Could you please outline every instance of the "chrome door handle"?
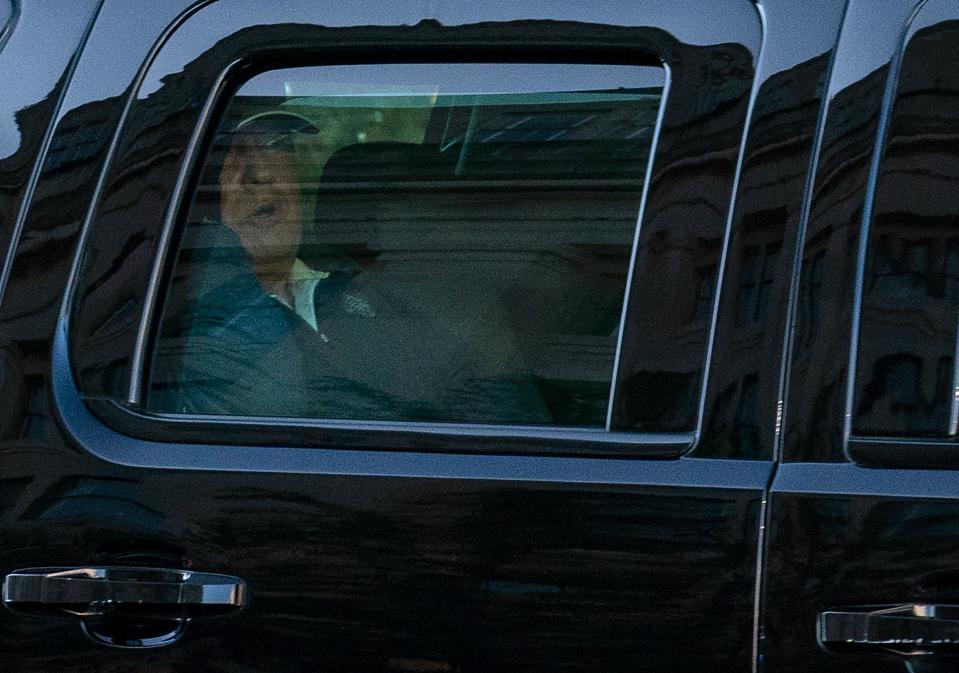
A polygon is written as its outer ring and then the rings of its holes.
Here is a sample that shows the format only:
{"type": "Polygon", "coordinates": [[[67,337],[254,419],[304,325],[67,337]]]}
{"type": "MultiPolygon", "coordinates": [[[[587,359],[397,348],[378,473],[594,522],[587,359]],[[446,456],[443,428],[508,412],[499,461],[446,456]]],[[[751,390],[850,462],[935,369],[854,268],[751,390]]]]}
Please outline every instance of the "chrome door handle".
{"type": "Polygon", "coordinates": [[[819,616],[818,625],[819,641],[826,647],[848,647],[881,649],[907,655],[927,654],[945,649],[959,649],[959,605],[919,604],[903,604],[890,606],[874,606],[822,612],[819,616]]]}
{"type": "Polygon", "coordinates": [[[189,616],[225,614],[243,607],[246,602],[246,586],[242,579],[229,576],[180,570],[128,567],[88,567],[84,568],[34,568],[15,571],[7,576],[3,586],[3,602],[10,609],[51,614],[58,612],[84,616],[100,615],[120,611],[142,615],[189,616]]]}
{"type": "Polygon", "coordinates": [[[120,647],[144,647],[168,644],[181,636],[188,621],[195,617],[223,615],[238,611],[246,605],[248,593],[245,582],[237,577],[180,570],[152,568],[103,566],[99,567],[52,567],[17,570],[6,576],[3,586],[3,604],[15,612],[53,616],[73,615],[80,618],[84,631],[97,642],[120,647]]]}

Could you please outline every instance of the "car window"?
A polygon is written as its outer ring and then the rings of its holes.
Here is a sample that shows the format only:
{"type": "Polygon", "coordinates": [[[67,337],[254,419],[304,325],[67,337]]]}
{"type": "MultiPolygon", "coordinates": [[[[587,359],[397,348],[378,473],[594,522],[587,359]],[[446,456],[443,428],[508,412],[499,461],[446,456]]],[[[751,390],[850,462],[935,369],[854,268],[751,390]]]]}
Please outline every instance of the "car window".
{"type": "Polygon", "coordinates": [[[605,427],[643,187],[665,82],[662,68],[584,64],[461,63],[299,67],[264,72],[246,81],[229,97],[209,138],[183,218],[148,375],[146,409],[159,413],[605,427]]]}
{"type": "Polygon", "coordinates": [[[959,234],[954,227],[959,208],[955,187],[959,173],[954,147],[959,139],[959,110],[954,103],[959,93],[959,75],[953,66],[959,59],[959,22],[947,21],[923,28],[924,21],[935,19],[936,11],[918,18],[904,54],[878,178],[863,281],[853,430],[862,435],[937,437],[957,434],[957,383],[955,365],[959,319],[959,234]]]}

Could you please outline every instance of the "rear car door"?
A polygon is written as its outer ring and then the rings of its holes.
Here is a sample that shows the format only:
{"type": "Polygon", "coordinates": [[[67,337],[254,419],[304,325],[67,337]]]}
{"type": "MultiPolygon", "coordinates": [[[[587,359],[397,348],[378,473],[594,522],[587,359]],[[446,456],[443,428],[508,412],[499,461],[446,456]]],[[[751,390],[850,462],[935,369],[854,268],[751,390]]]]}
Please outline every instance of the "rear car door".
{"type": "Polygon", "coordinates": [[[786,400],[783,459],[770,494],[764,624],[765,671],[956,671],[957,534],[956,355],[957,319],[956,159],[957,13],[954,3],[928,2],[850,3],[833,70],[821,152],[803,248],[789,389],[786,400]]]}
{"type": "Polygon", "coordinates": [[[141,7],[105,0],[75,68],[10,266],[0,309],[1,346],[14,363],[2,388],[16,393],[0,442],[0,573],[7,577],[0,643],[17,670],[350,670],[415,671],[544,670],[753,670],[757,569],[763,495],[771,477],[791,262],[820,101],[841,8],[811,2],[805,10],[712,2],[447,6],[414,4],[216,1],[141,7]],[[284,170],[286,201],[259,204],[245,220],[274,225],[291,202],[311,220],[297,231],[298,257],[317,259],[307,280],[331,292],[343,320],[329,322],[321,301],[294,319],[299,289],[266,283],[256,257],[292,230],[250,244],[229,214],[284,170]],[[243,164],[244,188],[224,187],[234,149],[246,143],[276,160],[277,128],[295,128],[296,169],[243,164]],[[267,346],[302,340],[313,349],[301,366],[267,346]],[[309,378],[320,352],[337,377],[309,378]],[[254,283],[210,284],[225,268],[254,283]],[[434,354],[424,359],[413,315],[434,354]],[[246,332],[232,328],[262,308],[246,332]],[[485,377],[456,378],[471,366],[485,377]]]}

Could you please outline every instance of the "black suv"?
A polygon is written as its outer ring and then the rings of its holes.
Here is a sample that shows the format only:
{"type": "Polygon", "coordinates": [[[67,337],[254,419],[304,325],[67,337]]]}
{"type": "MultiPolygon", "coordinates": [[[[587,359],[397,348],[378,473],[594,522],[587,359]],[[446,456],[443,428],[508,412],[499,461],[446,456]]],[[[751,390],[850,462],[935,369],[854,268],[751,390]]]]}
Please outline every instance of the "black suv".
{"type": "Polygon", "coordinates": [[[210,0],[0,1],[0,579],[0,661],[5,671],[442,672],[935,672],[959,670],[959,251],[959,6],[945,0],[651,0],[647,2],[210,0]]]}

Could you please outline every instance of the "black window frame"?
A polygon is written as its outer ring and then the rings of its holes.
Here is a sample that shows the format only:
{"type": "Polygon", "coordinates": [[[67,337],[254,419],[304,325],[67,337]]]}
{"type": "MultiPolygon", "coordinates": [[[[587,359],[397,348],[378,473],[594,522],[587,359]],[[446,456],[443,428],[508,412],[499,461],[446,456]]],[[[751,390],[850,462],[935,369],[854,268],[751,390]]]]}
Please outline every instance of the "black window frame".
{"type": "MultiPolygon", "coordinates": [[[[199,45],[175,46],[196,57],[181,72],[206,97],[200,109],[180,109],[196,116],[186,143],[160,142],[175,158],[164,167],[166,179],[137,181],[137,171],[150,172],[150,159],[137,154],[137,141],[157,131],[150,113],[151,94],[143,94],[140,87],[167,74],[154,67],[172,40],[159,44],[139,79],[119,128],[91,215],[61,319],[62,341],[54,362],[64,390],[74,391],[102,424],[129,436],[151,441],[280,446],[439,450],[478,453],[535,453],[676,458],[689,452],[696,444],[701,425],[715,317],[721,289],[720,279],[714,292],[705,357],[699,372],[698,405],[694,426],[687,432],[636,432],[620,429],[571,429],[559,427],[477,425],[450,423],[401,423],[149,414],[139,409],[129,391],[136,388],[152,329],[150,321],[164,274],[168,272],[177,219],[183,215],[183,195],[202,152],[209,124],[232,90],[255,73],[279,67],[350,63],[397,62],[481,62],[492,59],[514,62],[552,62],[662,65],[667,79],[649,164],[677,162],[692,151],[680,143],[700,125],[716,124],[717,116],[697,117],[704,101],[679,95],[708,89],[706,83],[720,81],[730,64],[706,48],[680,42],[659,27],[604,26],[610,34],[577,41],[569,26],[532,22],[546,34],[531,42],[527,27],[503,32],[503,24],[458,26],[459,37],[452,41],[439,23],[427,20],[400,28],[382,28],[356,23],[357,29],[292,25],[284,36],[275,25],[257,25],[251,17],[249,24],[204,51],[199,45]],[[148,277],[130,264],[126,281],[139,292],[141,318],[133,334],[125,333],[101,350],[91,349],[90,329],[77,329],[104,279],[96,259],[110,249],[110,224],[116,223],[116,202],[130,188],[158,192],[165,214],[159,230],[128,213],[127,243],[152,253],[154,261],[148,277]],[[139,362],[128,373],[127,395],[117,394],[123,375],[105,384],[100,366],[109,358],[139,362]],[[348,53],[338,48],[348,39],[348,53]]],[[[726,132],[694,149],[698,155],[732,150],[732,160],[724,162],[714,200],[723,207],[715,222],[721,239],[728,239],[728,220],[762,34],[750,48],[737,45],[746,57],[729,78],[736,93],[722,105],[726,132]]],[[[639,228],[647,224],[649,183],[657,179],[679,179],[648,172],[639,228]]],[[[709,26],[714,33],[713,45],[723,45],[729,26],[709,26]]],[[[637,321],[623,319],[620,337],[622,343],[637,321]]],[[[629,315],[634,299],[628,283],[623,316],[629,315]]],[[[750,3],[742,2],[741,15],[756,11],[750,3]]],[[[172,32],[173,36],[196,15],[188,15],[172,32]]],[[[114,313],[131,309],[129,297],[114,313]]],[[[288,16],[283,5],[272,8],[279,16],[288,16]]],[[[719,257],[717,275],[721,279],[725,259],[719,257]]],[[[206,7],[226,7],[230,0],[221,0],[206,7]]],[[[614,370],[614,386],[618,385],[619,361],[614,370]]]]}
{"type": "MultiPolygon", "coordinates": [[[[959,360],[959,314],[957,316],[952,363],[953,380],[950,416],[942,432],[895,435],[879,432],[856,431],[856,410],[864,395],[864,372],[860,371],[863,345],[864,295],[875,283],[875,272],[871,283],[866,279],[870,264],[876,264],[877,253],[887,234],[876,235],[874,225],[882,213],[876,213],[877,197],[881,192],[885,174],[895,172],[896,168],[887,164],[887,151],[896,144],[903,144],[904,138],[895,138],[896,105],[904,95],[902,69],[917,38],[931,37],[937,39],[935,32],[945,23],[951,23],[953,32],[959,25],[959,21],[951,20],[940,23],[939,3],[931,2],[919,7],[904,28],[888,76],[883,114],[877,135],[860,229],[859,247],[853,311],[843,434],[843,452],[847,459],[861,466],[884,468],[959,469],[959,360]]],[[[954,277],[950,272],[948,258],[936,266],[927,257],[922,282],[927,282],[935,267],[941,269],[943,288],[924,289],[929,297],[945,297],[950,290],[948,286],[954,277]]],[[[928,245],[929,238],[915,237],[899,241],[898,257],[904,260],[910,249],[928,245]]],[[[914,361],[916,357],[909,353],[890,354],[885,360],[900,362],[914,361]]],[[[956,237],[947,238],[947,256],[955,250],[956,237]]],[[[919,271],[907,270],[894,275],[918,277],[919,271]]],[[[942,364],[940,357],[936,368],[942,364]]]]}

